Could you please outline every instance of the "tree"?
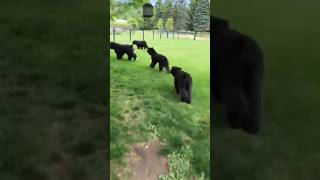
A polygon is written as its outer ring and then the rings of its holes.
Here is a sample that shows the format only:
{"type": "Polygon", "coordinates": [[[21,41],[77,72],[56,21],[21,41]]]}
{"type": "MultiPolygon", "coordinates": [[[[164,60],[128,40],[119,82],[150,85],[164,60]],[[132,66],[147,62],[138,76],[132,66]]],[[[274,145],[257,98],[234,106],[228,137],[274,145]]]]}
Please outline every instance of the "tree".
{"type": "Polygon", "coordinates": [[[167,24],[167,20],[172,17],[173,17],[173,6],[174,0],[165,0],[164,5],[164,12],[162,17],[164,25],[164,28],[167,29],[166,24],[167,24]]]}
{"type": "Polygon", "coordinates": [[[157,29],[158,27],[161,31],[163,28],[163,20],[161,19],[159,19],[157,25],[157,29]]]}
{"type": "Polygon", "coordinates": [[[110,0],[110,14],[111,16],[110,21],[114,21],[116,19],[123,19],[128,20],[128,21],[133,28],[149,27],[153,25],[149,22],[151,21],[145,22],[142,16],[142,7],[144,3],[148,3],[150,1],[148,0],[110,0]]]}
{"type": "Polygon", "coordinates": [[[186,28],[191,31],[194,31],[193,24],[194,26],[194,17],[195,9],[197,5],[197,2],[200,0],[191,0],[189,7],[187,10],[187,15],[188,13],[186,20],[186,28]]]}
{"type": "Polygon", "coordinates": [[[178,0],[175,2],[174,9],[174,13],[173,17],[174,21],[174,29],[177,30],[186,29],[186,25],[188,17],[187,11],[186,0],[178,0]]]}
{"type": "Polygon", "coordinates": [[[168,31],[173,31],[174,29],[174,23],[173,18],[168,18],[166,23],[166,27],[168,31]]]}
{"type": "Polygon", "coordinates": [[[193,19],[193,25],[194,31],[198,32],[202,32],[209,31],[210,29],[210,5],[209,0],[199,0],[195,8],[193,19]]]}
{"type": "Polygon", "coordinates": [[[157,0],[154,7],[154,21],[157,22],[158,22],[158,20],[163,18],[164,9],[163,5],[162,0],[157,0]]]}

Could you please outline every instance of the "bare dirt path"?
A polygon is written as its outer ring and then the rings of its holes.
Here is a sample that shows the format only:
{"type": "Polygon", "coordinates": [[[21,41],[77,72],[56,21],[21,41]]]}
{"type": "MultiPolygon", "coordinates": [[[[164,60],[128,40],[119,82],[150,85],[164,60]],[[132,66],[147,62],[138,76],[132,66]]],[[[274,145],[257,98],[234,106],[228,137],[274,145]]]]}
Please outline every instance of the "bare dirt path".
{"type": "Polygon", "coordinates": [[[127,168],[128,168],[126,171],[130,172],[128,177],[121,177],[122,175],[119,176],[120,179],[141,180],[157,180],[159,179],[159,175],[164,174],[166,174],[168,170],[168,163],[167,158],[159,154],[162,147],[165,146],[158,141],[156,140],[145,143],[139,143],[134,145],[132,149],[128,155],[128,164],[127,168]]]}

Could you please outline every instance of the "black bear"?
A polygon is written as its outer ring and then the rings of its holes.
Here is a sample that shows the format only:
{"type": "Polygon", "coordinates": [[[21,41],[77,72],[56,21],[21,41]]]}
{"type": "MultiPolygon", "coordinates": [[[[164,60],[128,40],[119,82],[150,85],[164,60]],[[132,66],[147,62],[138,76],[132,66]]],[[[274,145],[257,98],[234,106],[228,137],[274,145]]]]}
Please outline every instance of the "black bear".
{"type": "Polygon", "coordinates": [[[133,43],[135,45],[139,48],[137,49],[147,49],[148,47],[146,41],[142,40],[144,41],[140,41],[134,40],[133,43]]]}
{"type": "Polygon", "coordinates": [[[154,49],[155,48],[148,48],[147,53],[148,51],[148,53],[151,57],[152,63],[151,61],[150,67],[153,68],[154,68],[157,63],[159,63],[159,71],[163,71],[162,70],[164,66],[166,68],[168,73],[170,73],[169,64],[168,60],[167,59],[164,55],[160,54],[157,53],[154,49]]]}
{"type": "Polygon", "coordinates": [[[226,113],[226,118],[232,128],[240,128],[250,134],[257,134],[259,131],[261,122],[262,104],[262,92],[264,68],[263,54],[257,43],[251,38],[230,28],[228,21],[215,17],[211,17],[211,22],[213,33],[213,51],[212,55],[213,73],[213,96],[214,100],[224,105],[226,113]]]}
{"type": "Polygon", "coordinates": [[[171,73],[174,77],[174,84],[176,92],[176,93],[180,95],[181,101],[186,103],[191,104],[192,98],[192,79],[191,75],[186,72],[182,71],[180,67],[173,66],[171,69],[171,73]]]}
{"type": "Polygon", "coordinates": [[[126,54],[128,55],[128,60],[132,60],[132,59],[136,60],[137,56],[134,52],[134,50],[133,45],[126,45],[113,42],[111,42],[110,45],[110,49],[114,49],[115,53],[116,53],[117,57],[118,60],[122,59],[123,55],[126,54]]]}

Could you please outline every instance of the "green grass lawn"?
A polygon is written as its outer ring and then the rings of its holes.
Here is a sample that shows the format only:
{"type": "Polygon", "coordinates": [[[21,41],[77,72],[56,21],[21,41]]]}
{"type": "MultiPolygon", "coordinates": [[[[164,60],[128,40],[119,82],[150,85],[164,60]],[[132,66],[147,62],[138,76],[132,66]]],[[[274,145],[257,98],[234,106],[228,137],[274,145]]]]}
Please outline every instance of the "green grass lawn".
{"type": "Polygon", "coordinates": [[[56,179],[67,180],[75,179],[84,180],[105,179],[107,162],[106,125],[108,89],[106,85],[108,81],[108,69],[105,53],[105,23],[105,1],[44,1],[38,0],[13,2],[8,0],[2,0],[1,4],[0,23],[0,93],[1,100],[0,105],[0,180],[52,180],[56,179]]]}
{"type": "MultiPolygon", "coordinates": [[[[170,66],[177,66],[181,67],[192,75],[193,79],[193,101],[191,105],[181,103],[179,98],[175,93],[173,82],[173,76],[165,72],[158,72],[158,65],[155,70],[150,68],[151,59],[145,50],[134,49],[138,56],[135,62],[126,60],[127,56],[123,60],[117,61],[113,49],[110,54],[110,75],[111,127],[111,172],[121,165],[124,167],[126,163],[125,156],[131,146],[138,142],[144,142],[155,137],[166,143],[163,154],[179,153],[186,156],[180,160],[186,162],[190,161],[191,165],[186,176],[192,177],[196,176],[200,177],[203,172],[208,180],[210,171],[210,96],[210,52],[209,40],[205,41],[158,39],[153,40],[147,33],[146,37],[149,47],[154,47],[156,51],[167,56],[169,60],[170,66]],[[191,149],[185,150],[187,146],[191,149]]],[[[124,43],[131,43],[128,36],[124,35],[116,35],[117,42],[124,43]]],[[[115,179],[115,173],[111,176],[115,179]]]]}
{"type": "Polygon", "coordinates": [[[228,0],[224,1],[216,1],[214,5],[214,15],[228,19],[232,27],[251,36],[257,40],[264,52],[265,60],[265,88],[263,126],[261,135],[254,137],[238,131],[234,131],[219,125],[214,126],[213,134],[215,151],[214,160],[215,168],[213,173],[216,180],[299,180],[303,179],[316,180],[320,178],[320,155],[319,110],[320,74],[319,67],[320,63],[319,38],[320,25],[318,20],[320,13],[318,9],[320,2],[316,1],[291,1],[287,0],[281,1],[257,1],[247,0],[243,1],[228,0]]]}

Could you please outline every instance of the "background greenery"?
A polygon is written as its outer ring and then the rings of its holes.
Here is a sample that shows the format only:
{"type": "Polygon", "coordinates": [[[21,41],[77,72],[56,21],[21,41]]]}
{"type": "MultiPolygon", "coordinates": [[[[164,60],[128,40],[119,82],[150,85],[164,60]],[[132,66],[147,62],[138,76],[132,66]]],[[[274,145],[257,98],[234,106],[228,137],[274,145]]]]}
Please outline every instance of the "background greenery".
{"type": "MultiPolygon", "coordinates": [[[[111,142],[110,146],[111,156],[111,166],[112,178],[116,179],[117,168],[121,168],[125,167],[126,161],[126,154],[131,146],[137,142],[142,142],[147,141],[153,138],[157,138],[166,143],[166,145],[162,152],[166,155],[171,153],[173,158],[176,157],[172,162],[180,161],[182,164],[190,162],[191,167],[183,171],[184,166],[178,169],[184,177],[200,177],[203,172],[206,178],[209,179],[210,169],[210,120],[209,122],[210,114],[210,49],[209,40],[198,41],[190,40],[183,40],[161,39],[154,40],[150,39],[146,39],[149,47],[154,47],[156,51],[165,55],[168,57],[170,66],[178,66],[193,76],[193,101],[191,105],[180,102],[179,98],[175,93],[173,82],[173,76],[165,72],[158,72],[158,65],[155,70],[149,67],[151,61],[150,57],[145,50],[135,50],[138,56],[136,61],[128,61],[126,55],[123,60],[117,61],[113,49],[110,54],[110,68],[111,78],[110,82],[111,90],[110,96],[111,104],[110,110],[111,118],[111,142]]],[[[117,42],[124,43],[131,43],[126,35],[117,35],[117,42]]],[[[152,36],[146,34],[146,38],[152,36]]]]}
{"type": "Polygon", "coordinates": [[[319,46],[319,33],[320,29],[319,18],[320,13],[318,9],[320,2],[311,0],[301,1],[291,1],[287,0],[275,1],[261,1],[247,0],[241,1],[231,0],[215,1],[212,14],[229,20],[232,27],[255,38],[263,50],[265,61],[265,88],[263,126],[261,136],[250,136],[242,132],[228,129],[220,118],[215,119],[213,132],[214,140],[214,168],[213,173],[215,179],[240,180],[246,179],[271,180],[299,180],[303,179],[316,180],[320,178],[320,159],[319,104],[320,81],[319,60],[320,55],[319,46]]]}
{"type": "Polygon", "coordinates": [[[140,0],[110,0],[110,11],[111,21],[114,28],[117,24],[113,23],[118,19],[127,20],[127,22],[131,27],[133,29],[152,29],[157,28],[171,31],[175,30],[185,30],[201,32],[208,32],[210,24],[209,18],[210,10],[209,0],[140,0]],[[146,3],[152,3],[154,7],[154,16],[151,18],[142,18],[142,6],[146,3]]]}
{"type": "Polygon", "coordinates": [[[67,0],[44,1],[40,0],[18,1],[1,0],[0,7],[0,116],[0,180],[38,180],[105,179],[107,163],[106,123],[108,107],[107,101],[108,93],[108,66],[105,55],[106,17],[106,2],[97,0],[92,1],[78,0],[67,0]]]}

